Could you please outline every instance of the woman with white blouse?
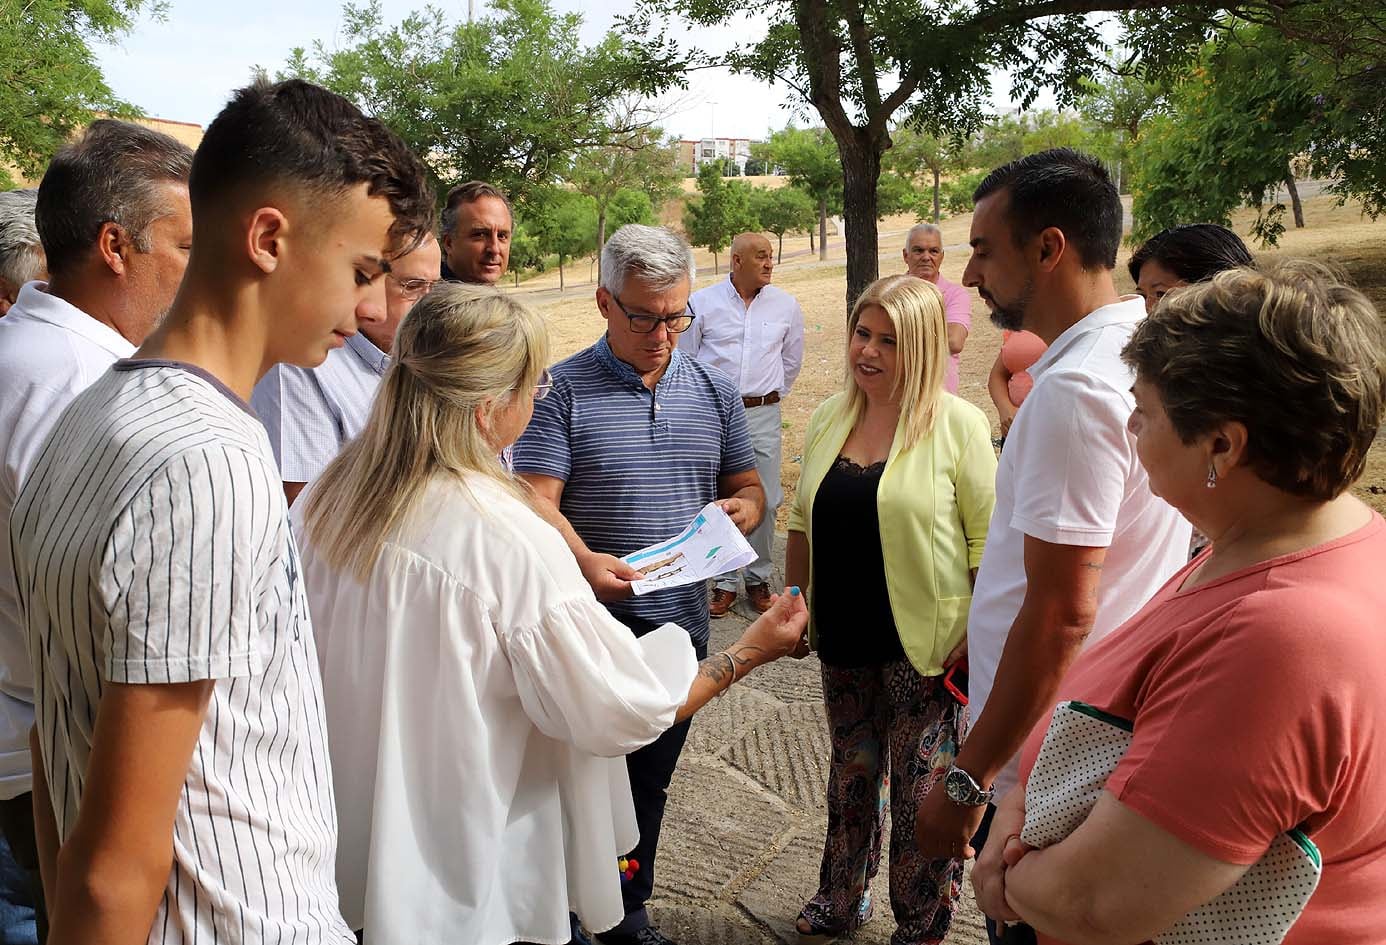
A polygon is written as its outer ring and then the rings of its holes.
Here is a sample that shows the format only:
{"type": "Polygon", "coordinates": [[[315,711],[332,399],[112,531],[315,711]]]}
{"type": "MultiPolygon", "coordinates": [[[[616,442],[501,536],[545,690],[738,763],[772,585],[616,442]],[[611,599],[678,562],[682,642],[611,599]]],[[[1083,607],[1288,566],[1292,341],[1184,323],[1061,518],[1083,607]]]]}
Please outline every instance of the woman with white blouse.
{"type": "Polygon", "coordinates": [[[623,918],[618,857],[636,844],[636,829],[623,755],[649,742],[762,663],[799,650],[808,615],[795,587],[732,646],[697,665],[686,632],[670,624],[637,640],[597,602],[560,534],[536,514],[525,488],[496,459],[520,434],[547,388],[547,330],[538,314],[491,288],[446,284],[433,289],[407,316],[366,428],[329,466],[297,508],[305,575],[322,670],[340,836],[337,861],[342,913],[370,945],[439,942],[479,945],[568,942],[570,909],[595,931],[611,928],[623,918]]]}

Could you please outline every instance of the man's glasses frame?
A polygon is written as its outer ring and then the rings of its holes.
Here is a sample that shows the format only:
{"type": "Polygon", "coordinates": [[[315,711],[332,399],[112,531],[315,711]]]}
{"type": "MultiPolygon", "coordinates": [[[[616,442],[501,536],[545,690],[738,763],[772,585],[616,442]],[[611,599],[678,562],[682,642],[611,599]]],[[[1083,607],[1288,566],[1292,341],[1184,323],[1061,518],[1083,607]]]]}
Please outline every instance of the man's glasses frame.
{"type": "Polygon", "coordinates": [[[535,401],[545,399],[551,391],[554,385],[553,379],[548,369],[544,368],[533,392],[535,401]]]}
{"type": "Polygon", "coordinates": [[[401,296],[405,299],[411,301],[416,301],[424,297],[432,288],[444,280],[438,279],[402,279],[390,272],[385,275],[399,287],[401,296]]]}
{"type": "Polygon", "coordinates": [[[662,323],[670,334],[677,334],[687,330],[697,316],[691,306],[687,306],[684,312],[667,316],[657,316],[646,313],[631,313],[615,294],[611,292],[611,297],[620,311],[627,317],[632,331],[641,334],[651,333],[662,323]]]}

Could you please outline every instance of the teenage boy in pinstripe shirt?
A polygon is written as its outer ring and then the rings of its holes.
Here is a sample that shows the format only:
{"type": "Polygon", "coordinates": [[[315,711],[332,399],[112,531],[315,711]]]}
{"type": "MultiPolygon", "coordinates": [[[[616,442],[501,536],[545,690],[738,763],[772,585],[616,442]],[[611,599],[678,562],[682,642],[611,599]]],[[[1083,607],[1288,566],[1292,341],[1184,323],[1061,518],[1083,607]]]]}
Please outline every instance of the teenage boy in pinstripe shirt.
{"type": "Polygon", "coordinates": [[[316,655],[283,495],[266,436],[245,403],[255,382],[274,362],[317,365],[384,302],[382,282],[393,258],[410,249],[431,228],[432,202],[422,167],[397,138],[344,100],[306,82],[258,83],[239,91],[210,127],[194,160],[190,184],[194,247],[182,286],[166,320],[130,360],[120,362],[65,410],[17,501],[10,529],[21,601],[36,669],[35,794],[53,802],[37,819],[54,945],[280,941],[350,943],[355,939],[338,915],[334,876],[336,830],[316,655]]]}

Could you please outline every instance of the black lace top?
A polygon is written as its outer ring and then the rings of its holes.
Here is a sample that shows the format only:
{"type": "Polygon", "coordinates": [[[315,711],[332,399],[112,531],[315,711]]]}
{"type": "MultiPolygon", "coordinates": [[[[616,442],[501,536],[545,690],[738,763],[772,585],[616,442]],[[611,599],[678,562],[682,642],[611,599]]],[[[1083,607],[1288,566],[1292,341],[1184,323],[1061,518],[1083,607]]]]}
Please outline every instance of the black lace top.
{"type": "Polygon", "coordinates": [[[811,599],[820,659],[827,665],[846,667],[866,666],[905,658],[888,598],[879,528],[876,494],[886,464],[882,462],[862,467],[840,456],[821,481],[813,505],[811,557],[814,578],[811,599]]]}

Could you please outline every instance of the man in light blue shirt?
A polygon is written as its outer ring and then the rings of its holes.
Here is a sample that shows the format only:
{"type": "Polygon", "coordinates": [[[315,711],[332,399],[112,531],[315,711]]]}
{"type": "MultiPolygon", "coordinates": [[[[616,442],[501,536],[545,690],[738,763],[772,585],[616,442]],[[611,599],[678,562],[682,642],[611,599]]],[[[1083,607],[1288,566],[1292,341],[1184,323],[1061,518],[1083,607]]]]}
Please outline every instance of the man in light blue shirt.
{"type": "Polygon", "coordinates": [[[360,433],[368,417],[377,388],[390,362],[389,355],[398,326],[412,306],[438,281],[442,254],[437,240],[430,236],[410,253],[391,262],[391,268],[385,277],[386,301],[384,309],[360,310],[361,330],[347,339],[344,346],[330,352],[324,364],[310,370],[283,364],[273,367],[253,389],[252,405],[267,430],[288,500],[291,504],[306,484],[318,476],[346,442],[360,433]]]}

